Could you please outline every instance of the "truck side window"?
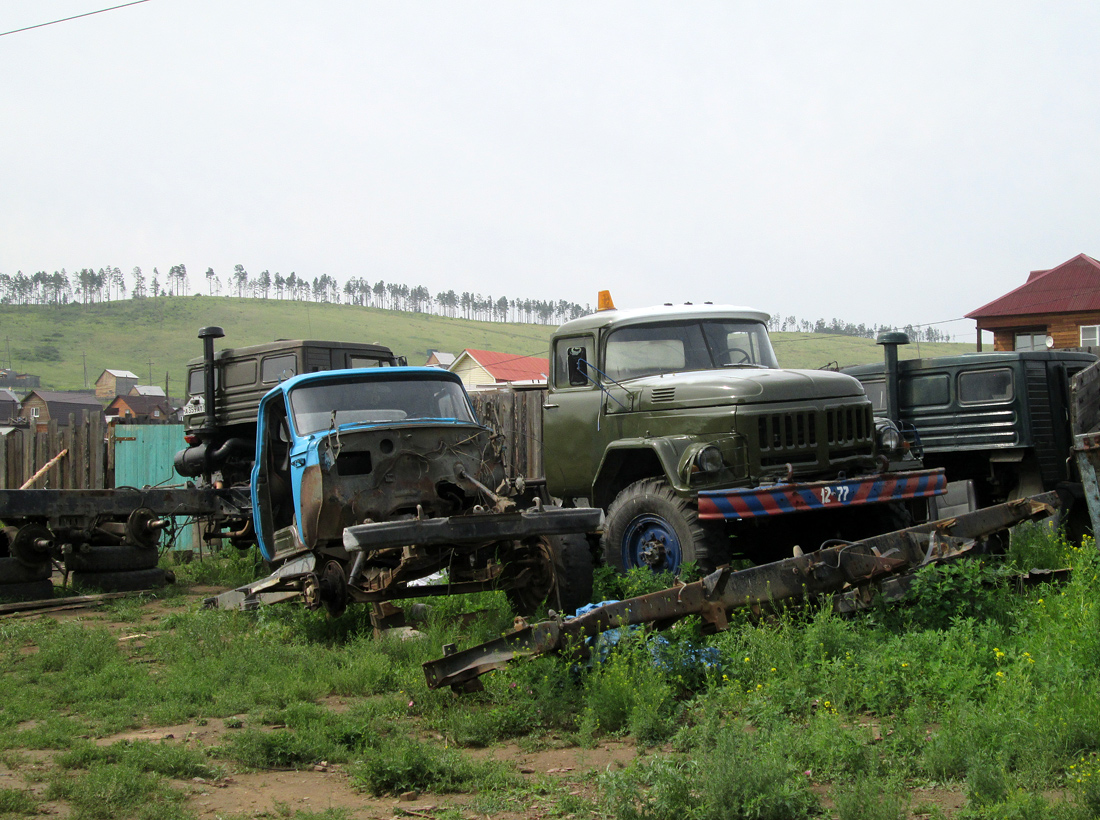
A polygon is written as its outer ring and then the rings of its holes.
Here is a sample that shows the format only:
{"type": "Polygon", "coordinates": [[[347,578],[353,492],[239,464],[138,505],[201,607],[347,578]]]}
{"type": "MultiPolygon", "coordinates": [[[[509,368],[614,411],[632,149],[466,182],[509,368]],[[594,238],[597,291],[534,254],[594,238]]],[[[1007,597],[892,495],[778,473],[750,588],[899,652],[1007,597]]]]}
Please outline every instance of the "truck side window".
{"type": "Polygon", "coordinates": [[[950,401],[950,395],[949,380],[947,374],[934,374],[925,376],[920,376],[909,379],[903,379],[900,384],[901,402],[903,406],[917,407],[924,406],[938,406],[947,405],[950,401]]]}
{"type": "Polygon", "coordinates": [[[989,370],[973,371],[960,373],[958,377],[958,393],[960,403],[982,403],[1011,401],[1013,397],[1013,380],[1011,368],[998,368],[989,370]]]}
{"type": "Polygon", "coordinates": [[[554,386],[558,388],[590,386],[594,382],[595,374],[590,366],[593,340],[590,336],[558,339],[555,344],[554,377],[554,386]]]}
{"type": "Polygon", "coordinates": [[[225,365],[224,372],[225,386],[229,388],[253,385],[256,380],[256,363],[255,359],[229,363],[225,365]]]}
{"type": "Polygon", "coordinates": [[[297,365],[296,356],[292,354],[265,358],[262,363],[261,377],[263,384],[273,384],[295,375],[297,371],[297,365]]]}
{"type": "Polygon", "coordinates": [[[885,381],[870,381],[863,384],[864,389],[867,396],[871,401],[873,411],[878,412],[886,410],[885,391],[885,381]]]}
{"type": "Polygon", "coordinates": [[[383,364],[378,358],[370,358],[359,356],[352,354],[349,358],[349,362],[348,367],[355,369],[364,368],[371,368],[383,366],[383,364]]]}

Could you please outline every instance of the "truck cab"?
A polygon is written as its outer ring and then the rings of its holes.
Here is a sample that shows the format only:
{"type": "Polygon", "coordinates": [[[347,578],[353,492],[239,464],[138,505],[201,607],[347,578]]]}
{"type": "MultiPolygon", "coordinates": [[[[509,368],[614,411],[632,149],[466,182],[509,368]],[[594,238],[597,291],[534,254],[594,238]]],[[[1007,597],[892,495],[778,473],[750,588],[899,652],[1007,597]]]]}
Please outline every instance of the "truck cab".
{"type": "Polygon", "coordinates": [[[1055,489],[1062,483],[1079,481],[1072,456],[1071,403],[1070,379],[1096,361],[1095,355],[1079,351],[1045,350],[1037,351],[971,353],[937,358],[896,361],[893,367],[880,363],[845,368],[845,372],[862,381],[878,419],[896,415],[895,421],[914,432],[922,447],[925,464],[944,468],[951,483],[966,484],[976,506],[982,507],[1055,489]],[[897,408],[890,408],[888,381],[896,380],[897,408]]]}
{"type": "Polygon", "coordinates": [[[259,401],[273,386],[296,375],[339,369],[389,367],[405,364],[387,346],[373,344],[310,340],[285,340],[213,351],[214,340],[225,336],[221,328],[212,326],[199,330],[206,349],[205,355],[188,362],[187,381],[187,399],[182,412],[187,448],[178,452],[175,459],[176,472],[187,478],[201,478],[203,483],[228,486],[245,484],[249,480],[256,437],[256,415],[259,401]]]}
{"type": "Polygon", "coordinates": [[[548,396],[543,411],[544,459],[548,492],[571,503],[589,503],[608,511],[601,548],[604,560],[615,567],[647,566],[675,571],[687,560],[708,568],[728,561],[732,554],[764,560],[800,541],[807,552],[834,532],[861,533],[870,514],[802,518],[781,535],[775,520],[763,528],[764,519],[792,518],[805,511],[845,508],[925,497],[942,491],[938,477],[910,472],[901,482],[882,483],[886,465],[903,458],[901,437],[891,423],[875,423],[871,403],[857,379],[839,372],[780,369],[767,334],[767,313],[743,307],[683,304],[632,310],[604,310],[563,324],[552,337],[548,396]]]}
{"type": "Polygon", "coordinates": [[[251,487],[254,527],[261,554],[276,572],[257,588],[282,587],[303,593],[308,602],[339,613],[349,601],[378,602],[408,597],[503,589],[520,612],[527,614],[549,599],[553,607],[568,610],[588,601],[592,586],[591,565],[582,533],[599,528],[600,510],[545,507],[521,479],[506,478],[502,438],[479,423],[458,375],[434,367],[374,367],[303,374],[279,383],[259,401],[251,487]],[[409,585],[436,573],[446,573],[446,583],[426,586],[409,585]]]}

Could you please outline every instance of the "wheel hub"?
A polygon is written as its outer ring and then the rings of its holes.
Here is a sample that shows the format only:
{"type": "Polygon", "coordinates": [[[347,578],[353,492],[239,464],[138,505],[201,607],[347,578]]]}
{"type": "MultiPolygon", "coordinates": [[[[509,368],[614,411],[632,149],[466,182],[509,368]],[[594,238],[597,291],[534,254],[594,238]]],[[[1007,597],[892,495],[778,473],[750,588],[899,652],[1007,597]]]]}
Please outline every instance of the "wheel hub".
{"type": "Polygon", "coordinates": [[[666,552],[664,539],[655,535],[651,535],[642,545],[640,553],[640,558],[651,568],[659,567],[665,560],[666,552]]]}
{"type": "Polygon", "coordinates": [[[645,514],[634,519],[627,527],[623,537],[622,546],[625,567],[647,567],[654,571],[665,571],[678,572],[682,560],[682,547],[671,524],[659,515],[645,514]]]}

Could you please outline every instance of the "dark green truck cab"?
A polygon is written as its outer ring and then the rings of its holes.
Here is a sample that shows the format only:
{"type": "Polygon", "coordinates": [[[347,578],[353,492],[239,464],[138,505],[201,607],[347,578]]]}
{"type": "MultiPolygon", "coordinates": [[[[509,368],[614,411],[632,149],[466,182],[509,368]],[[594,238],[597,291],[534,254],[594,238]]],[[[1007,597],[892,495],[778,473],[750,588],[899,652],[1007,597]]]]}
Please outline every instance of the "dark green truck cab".
{"type": "Polygon", "coordinates": [[[875,421],[871,404],[858,380],[834,371],[780,370],[766,331],[767,314],[750,309],[705,304],[602,311],[566,323],[553,334],[548,395],[543,414],[543,452],[548,492],[570,504],[590,504],[608,511],[602,539],[603,560],[617,567],[643,566],[675,570],[686,560],[708,567],[729,561],[732,535],[734,552],[757,560],[788,552],[796,544],[808,551],[839,532],[852,537],[874,518],[865,508],[942,493],[942,474],[919,470],[898,474],[886,470],[904,462],[899,431],[888,420],[875,421]]]}
{"type": "Polygon", "coordinates": [[[1070,422],[1070,378],[1096,361],[1096,356],[1086,352],[1051,350],[1043,351],[976,353],[928,359],[903,360],[897,363],[897,409],[889,408],[888,367],[882,363],[845,368],[844,372],[860,380],[872,402],[876,417],[895,416],[894,420],[915,432],[926,465],[942,467],[952,485],[966,481],[978,507],[1055,489],[1062,483],[1078,481],[1072,456],[1073,440],[1070,422]]]}

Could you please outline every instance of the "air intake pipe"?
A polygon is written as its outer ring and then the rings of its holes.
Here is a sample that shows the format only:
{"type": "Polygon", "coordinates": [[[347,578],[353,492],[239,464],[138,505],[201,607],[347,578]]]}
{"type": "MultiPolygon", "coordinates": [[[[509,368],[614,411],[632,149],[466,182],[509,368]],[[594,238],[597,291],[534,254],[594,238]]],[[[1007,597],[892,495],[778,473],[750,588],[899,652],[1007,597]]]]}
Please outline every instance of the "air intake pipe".
{"type": "Polygon", "coordinates": [[[905,332],[892,331],[881,334],[877,339],[877,343],[885,348],[885,396],[887,417],[897,425],[900,421],[900,397],[898,352],[897,348],[901,345],[906,345],[910,343],[909,336],[905,332]]]}
{"type": "Polygon", "coordinates": [[[203,340],[204,354],[204,382],[205,416],[202,428],[198,432],[208,435],[216,429],[215,386],[214,340],[225,336],[224,329],[218,326],[208,326],[200,329],[198,337],[203,340]]]}

